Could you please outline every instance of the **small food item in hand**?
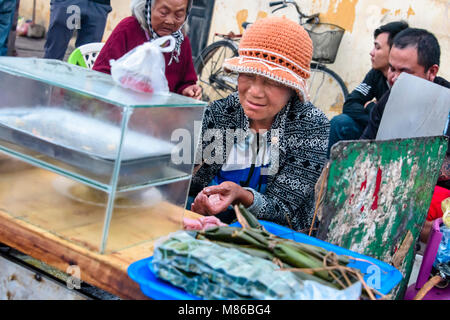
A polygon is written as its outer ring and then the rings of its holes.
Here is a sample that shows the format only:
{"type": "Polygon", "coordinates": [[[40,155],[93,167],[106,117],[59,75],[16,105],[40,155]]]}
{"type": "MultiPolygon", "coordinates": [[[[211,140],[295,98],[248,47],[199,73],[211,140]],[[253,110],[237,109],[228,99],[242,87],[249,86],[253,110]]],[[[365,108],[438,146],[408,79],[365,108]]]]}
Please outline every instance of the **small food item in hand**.
{"type": "Polygon", "coordinates": [[[208,197],[209,202],[213,205],[218,204],[216,203],[220,202],[220,195],[218,194],[213,194],[208,197]]]}
{"type": "Polygon", "coordinates": [[[184,218],[183,221],[184,229],[187,230],[202,230],[202,226],[203,228],[201,221],[197,219],[184,218]]]}
{"type": "Polygon", "coordinates": [[[212,216],[206,216],[200,218],[202,222],[203,226],[203,230],[206,230],[212,227],[221,226],[226,226],[228,225],[220,221],[221,220],[216,217],[212,216]]]}
{"type": "Polygon", "coordinates": [[[198,219],[183,218],[184,229],[187,230],[206,230],[213,227],[222,226],[226,226],[226,224],[222,223],[219,219],[213,216],[205,216],[198,219]]]}

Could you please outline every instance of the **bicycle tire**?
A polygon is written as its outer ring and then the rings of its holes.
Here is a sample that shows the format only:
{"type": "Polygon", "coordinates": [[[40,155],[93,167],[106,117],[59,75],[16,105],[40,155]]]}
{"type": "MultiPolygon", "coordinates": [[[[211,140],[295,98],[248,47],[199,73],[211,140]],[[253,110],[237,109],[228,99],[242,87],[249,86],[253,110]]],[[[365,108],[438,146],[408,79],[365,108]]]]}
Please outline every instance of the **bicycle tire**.
{"type": "Polygon", "coordinates": [[[310,66],[311,71],[311,75],[308,81],[307,79],[310,97],[310,101],[317,107],[322,110],[329,119],[337,115],[342,113],[342,108],[348,94],[348,90],[344,82],[340,76],[322,64],[312,62],[310,66]]]}
{"type": "Polygon", "coordinates": [[[199,84],[202,88],[202,100],[208,102],[227,97],[231,93],[237,90],[237,76],[235,75],[226,74],[223,70],[222,65],[224,59],[238,56],[238,50],[237,45],[230,41],[224,40],[220,40],[211,44],[204,49],[202,51],[196,60],[194,64],[199,80],[199,84]]]}

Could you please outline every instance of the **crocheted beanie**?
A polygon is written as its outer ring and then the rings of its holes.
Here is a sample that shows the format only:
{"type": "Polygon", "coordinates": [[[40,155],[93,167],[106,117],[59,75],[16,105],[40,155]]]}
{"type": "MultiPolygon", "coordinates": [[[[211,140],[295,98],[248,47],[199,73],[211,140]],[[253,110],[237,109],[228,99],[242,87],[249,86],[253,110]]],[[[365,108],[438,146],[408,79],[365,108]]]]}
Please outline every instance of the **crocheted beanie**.
{"type": "Polygon", "coordinates": [[[241,73],[251,73],[260,75],[283,84],[296,90],[299,95],[304,101],[308,100],[307,86],[305,79],[309,78],[310,74],[310,63],[312,58],[313,48],[312,42],[308,34],[304,28],[297,23],[284,17],[270,17],[258,20],[245,30],[239,45],[239,56],[225,60],[223,66],[226,71],[241,73]]]}

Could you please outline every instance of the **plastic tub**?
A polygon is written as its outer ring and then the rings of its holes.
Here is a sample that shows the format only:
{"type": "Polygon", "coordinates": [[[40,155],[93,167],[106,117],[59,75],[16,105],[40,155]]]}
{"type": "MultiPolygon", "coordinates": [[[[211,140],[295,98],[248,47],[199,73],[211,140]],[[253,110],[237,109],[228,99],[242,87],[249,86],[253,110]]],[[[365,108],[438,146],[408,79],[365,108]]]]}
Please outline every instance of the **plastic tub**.
{"type": "MultiPolygon", "coordinates": [[[[366,261],[353,260],[347,266],[358,269],[364,274],[364,279],[367,285],[386,295],[402,280],[402,274],[394,267],[384,262],[337,246],[307,235],[301,233],[295,232],[288,228],[268,221],[260,221],[267,231],[283,238],[290,239],[295,241],[322,247],[339,255],[345,255],[366,261]]],[[[137,261],[128,267],[128,276],[139,284],[142,291],[145,295],[153,299],[164,300],[185,300],[202,299],[189,294],[182,289],[176,287],[164,280],[157,278],[152,267],[152,257],[137,261]]],[[[241,226],[238,222],[230,226],[241,226]]]]}

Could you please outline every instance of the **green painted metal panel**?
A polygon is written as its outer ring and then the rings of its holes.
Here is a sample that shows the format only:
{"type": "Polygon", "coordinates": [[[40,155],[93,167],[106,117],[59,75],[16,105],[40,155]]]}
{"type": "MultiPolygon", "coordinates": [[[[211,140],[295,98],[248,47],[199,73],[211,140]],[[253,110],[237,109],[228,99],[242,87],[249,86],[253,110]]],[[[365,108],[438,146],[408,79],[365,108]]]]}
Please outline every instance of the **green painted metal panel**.
{"type": "Polygon", "coordinates": [[[319,209],[321,218],[318,237],[331,243],[378,259],[393,265],[401,271],[404,278],[394,294],[398,297],[402,296],[408,282],[415,256],[415,245],[426,218],[432,195],[447,148],[448,140],[445,136],[379,141],[343,141],[335,145],[332,150],[326,187],[319,209]]]}

